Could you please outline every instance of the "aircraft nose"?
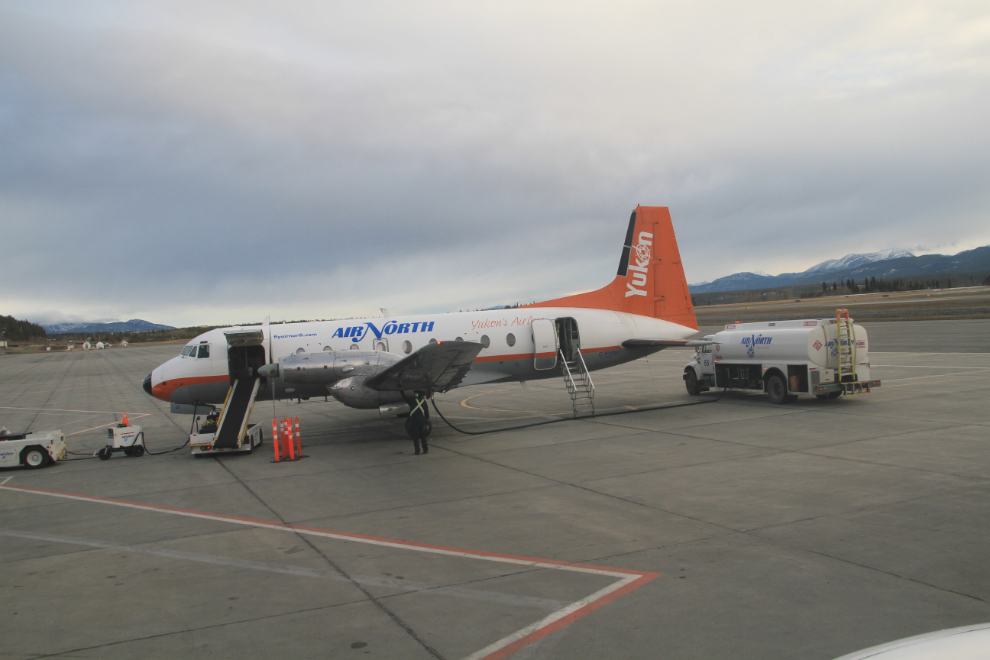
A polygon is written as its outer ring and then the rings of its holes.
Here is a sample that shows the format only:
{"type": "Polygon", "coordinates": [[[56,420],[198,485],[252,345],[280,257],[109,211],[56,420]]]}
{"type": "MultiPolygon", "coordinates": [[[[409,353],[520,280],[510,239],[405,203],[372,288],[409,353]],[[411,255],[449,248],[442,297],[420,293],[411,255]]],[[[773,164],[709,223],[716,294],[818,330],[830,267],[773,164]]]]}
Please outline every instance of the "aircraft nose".
{"type": "Polygon", "coordinates": [[[152,395],[152,375],[150,374],[143,380],[143,388],[146,393],[150,396],[152,395]]]}

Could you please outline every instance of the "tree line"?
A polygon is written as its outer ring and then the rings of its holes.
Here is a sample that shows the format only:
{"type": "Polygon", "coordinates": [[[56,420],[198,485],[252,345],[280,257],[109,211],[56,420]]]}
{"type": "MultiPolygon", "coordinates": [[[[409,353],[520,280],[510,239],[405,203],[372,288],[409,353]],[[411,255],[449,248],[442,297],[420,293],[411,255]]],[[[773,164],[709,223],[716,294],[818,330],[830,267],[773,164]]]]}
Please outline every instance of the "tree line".
{"type": "MultiPolygon", "coordinates": [[[[916,291],[930,289],[952,288],[956,286],[971,286],[979,283],[984,285],[990,284],[990,274],[980,282],[971,274],[967,279],[957,277],[955,283],[950,276],[944,279],[908,280],[898,278],[891,280],[877,279],[876,277],[864,278],[862,286],[855,280],[850,278],[841,283],[833,281],[830,286],[827,282],[821,282],[821,295],[837,295],[841,293],[916,291]]],[[[814,292],[808,292],[806,297],[814,297],[814,292]]]]}
{"type": "Polygon", "coordinates": [[[38,338],[46,338],[47,334],[44,328],[28,321],[22,321],[10,316],[0,316],[0,334],[0,339],[5,339],[9,341],[23,341],[38,338]]]}

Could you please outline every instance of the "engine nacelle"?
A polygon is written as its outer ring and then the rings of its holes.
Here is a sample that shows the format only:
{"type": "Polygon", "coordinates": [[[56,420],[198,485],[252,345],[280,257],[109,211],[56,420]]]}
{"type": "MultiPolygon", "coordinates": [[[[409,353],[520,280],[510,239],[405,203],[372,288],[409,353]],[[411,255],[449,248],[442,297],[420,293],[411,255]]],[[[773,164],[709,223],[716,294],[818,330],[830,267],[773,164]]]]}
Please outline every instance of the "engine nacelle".
{"type": "Polygon", "coordinates": [[[402,356],[374,351],[343,351],[339,352],[302,353],[280,358],[276,364],[267,365],[258,370],[260,376],[282,378],[286,384],[315,385],[335,383],[343,378],[374,375],[401,360],[402,356]]]}
{"type": "Polygon", "coordinates": [[[379,408],[383,405],[403,401],[400,392],[381,392],[365,386],[365,382],[369,375],[360,375],[342,379],[332,385],[328,386],[328,390],[331,396],[349,407],[366,409],[371,408],[379,408]]]}

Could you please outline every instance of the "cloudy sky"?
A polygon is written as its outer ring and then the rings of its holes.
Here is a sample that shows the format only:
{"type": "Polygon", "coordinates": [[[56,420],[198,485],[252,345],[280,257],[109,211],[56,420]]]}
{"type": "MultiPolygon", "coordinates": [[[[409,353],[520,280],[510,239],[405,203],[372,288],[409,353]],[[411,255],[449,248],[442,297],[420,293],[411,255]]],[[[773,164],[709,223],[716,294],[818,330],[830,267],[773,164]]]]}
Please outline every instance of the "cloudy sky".
{"type": "Polygon", "coordinates": [[[4,247],[0,312],[37,321],[141,318],[176,325],[345,316],[457,310],[545,298],[600,287],[613,277],[628,216],[636,204],[670,206],[690,283],[745,270],[799,271],[826,259],[887,248],[950,253],[990,243],[990,5],[980,2],[540,2],[119,2],[0,2],[0,243],[4,247]]]}

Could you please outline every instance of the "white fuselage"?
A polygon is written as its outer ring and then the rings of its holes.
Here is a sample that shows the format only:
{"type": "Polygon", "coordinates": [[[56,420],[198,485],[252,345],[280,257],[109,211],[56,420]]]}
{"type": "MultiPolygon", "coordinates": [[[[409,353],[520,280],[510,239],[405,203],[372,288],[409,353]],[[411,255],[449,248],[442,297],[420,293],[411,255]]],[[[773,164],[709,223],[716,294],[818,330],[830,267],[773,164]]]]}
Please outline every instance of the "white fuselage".
{"type": "MultiPolygon", "coordinates": [[[[263,329],[266,362],[302,352],[363,350],[388,352],[404,357],[433,341],[442,342],[459,340],[477,342],[485,346],[460,386],[497,382],[533,380],[560,376],[559,367],[538,369],[532,326],[532,320],[568,318],[576,322],[577,336],[572,338],[590,371],[622,364],[660,350],[656,347],[622,348],[622,342],[631,339],[682,340],[698,333],[695,329],[658,319],[626,313],[596,309],[560,307],[504,309],[474,312],[279,324],[235,328],[240,331],[263,329]]],[[[225,328],[204,333],[188,343],[184,353],[191,347],[209,346],[209,357],[177,356],[155,369],[151,376],[151,391],[156,398],[180,404],[222,404],[229,388],[226,333],[233,329],[225,328]]],[[[273,378],[273,384],[259,393],[259,399],[326,396],[326,385],[292,386],[273,378]]]]}

